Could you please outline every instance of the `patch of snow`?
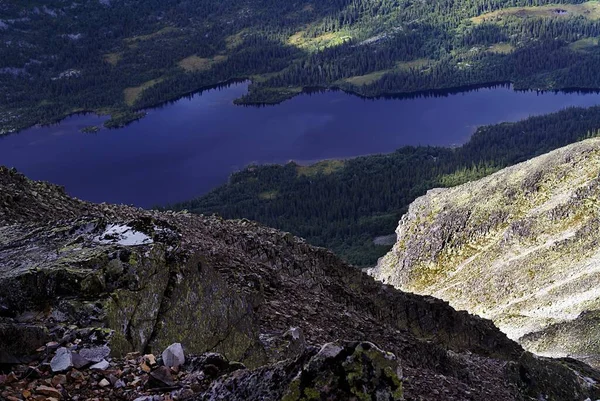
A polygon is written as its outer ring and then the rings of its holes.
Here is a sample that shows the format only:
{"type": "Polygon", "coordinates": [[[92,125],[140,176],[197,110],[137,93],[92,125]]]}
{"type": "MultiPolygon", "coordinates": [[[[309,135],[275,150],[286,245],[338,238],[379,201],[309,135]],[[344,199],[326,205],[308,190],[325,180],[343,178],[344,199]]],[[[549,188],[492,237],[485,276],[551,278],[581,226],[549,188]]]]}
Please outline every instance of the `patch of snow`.
{"type": "Polygon", "coordinates": [[[397,236],[396,233],[388,235],[375,237],[372,242],[376,245],[394,245],[397,240],[397,236]]]}
{"type": "Polygon", "coordinates": [[[82,34],[80,33],[76,33],[78,34],[69,34],[64,36],[68,38],[71,40],[76,41],[82,38],[82,34]]]}
{"type": "Polygon", "coordinates": [[[0,20],[0,30],[4,30],[8,29],[8,24],[2,20],[0,20]]]}
{"type": "Polygon", "coordinates": [[[99,0],[99,3],[102,5],[110,7],[111,5],[111,0],[99,0]]]}
{"type": "Polygon", "coordinates": [[[585,382],[587,387],[590,388],[594,387],[597,383],[595,380],[589,377],[583,377],[584,382],[585,382]]]}
{"type": "Polygon", "coordinates": [[[384,33],[367,39],[359,43],[359,46],[373,44],[385,39],[388,37],[388,34],[384,33]]]}
{"type": "Polygon", "coordinates": [[[44,13],[53,17],[57,17],[57,13],[56,11],[49,8],[45,5],[44,4],[43,9],[44,13]]]}
{"type": "Polygon", "coordinates": [[[328,343],[324,345],[323,345],[319,352],[318,351],[317,357],[319,357],[323,359],[333,358],[337,356],[343,349],[343,348],[334,343],[328,343]]]}
{"type": "Polygon", "coordinates": [[[4,68],[0,68],[0,74],[9,74],[15,76],[21,75],[25,75],[28,73],[22,68],[6,67],[4,68]]]}
{"type": "Polygon", "coordinates": [[[81,76],[81,70],[70,69],[61,73],[56,77],[50,78],[53,80],[68,79],[73,78],[77,78],[81,76]]]}
{"type": "Polygon", "coordinates": [[[152,244],[153,240],[147,235],[141,232],[134,230],[131,226],[112,224],[106,227],[105,231],[94,239],[96,241],[105,244],[117,244],[127,246],[131,246],[152,244]]]}

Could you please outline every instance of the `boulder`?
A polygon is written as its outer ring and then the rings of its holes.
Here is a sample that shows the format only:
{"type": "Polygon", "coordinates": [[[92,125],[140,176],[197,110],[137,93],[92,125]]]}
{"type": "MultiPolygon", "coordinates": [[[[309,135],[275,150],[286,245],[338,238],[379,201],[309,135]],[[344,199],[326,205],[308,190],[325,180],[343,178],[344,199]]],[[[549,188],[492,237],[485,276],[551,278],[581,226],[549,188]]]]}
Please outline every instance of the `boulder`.
{"type": "Polygon", "coordinates": [[[80,356],[88,361],[96,363],[101,361],[110,355],[111,350],[108,346],[104,345],[104,346],[89,348],[80,349],[79,354],[80,356]]]}
{"type": "Polygon", "coordinates": [[[71,351],[66,348],[62,347],[57,350],[55,355],[52,359],[50,363],[51,368],[53,372],[63,372],[68,370],[73,367],[73,360],[71,351]]]}
{"type": "Polygon", "coordinates": [[[392,401],[403,400],[402,371],[398,360],[395,355],[380,349],[372,343],[364,342],[339,342],[325,344],[320,350],[313,347],[305,349],[298,359],[253,370],[240,370],[215,381],[205,396],[194,400],[222,400],[239,401],[251,399],[259,399],[263,401],[296,401],[312,399],[334,400],[369,399],[392,401]]]}
{"type": "Polygon", "coordinates": [[[185,362],[185,357],[183,348],[180,343],[174,343],[165,349],[162,354],[162,358],[164,366],[173,367],[177,367],[183,365],[185,362]]]}

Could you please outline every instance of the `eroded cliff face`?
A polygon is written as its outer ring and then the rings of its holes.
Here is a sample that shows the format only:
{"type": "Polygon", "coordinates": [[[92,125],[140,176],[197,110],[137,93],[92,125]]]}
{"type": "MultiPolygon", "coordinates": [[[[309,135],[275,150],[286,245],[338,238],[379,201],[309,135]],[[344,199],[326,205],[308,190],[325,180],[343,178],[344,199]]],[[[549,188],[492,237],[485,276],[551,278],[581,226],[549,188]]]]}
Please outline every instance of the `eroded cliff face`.
{"type": "MultiPolygon", "coordinates": [[[[575,361],[534,358],[502,333],[489,321],[454,309],[439,299],[404,293],[380,283],[349,266],[325,249],[315,248],[288,234],[244,220],[226,221],[216,217],[148,211],[124,206],[91,204],[68,197],[58,186],[28,180],[14,171],[0,168],[0,364],[7,366],[31,361],[46,366],[58,345],[76,351],[94,341],[94,347],[109,346],[114,360],[127,364],[132,352],[159,353],[171,343],[181,343],[188,354],[220,353],[227,361],[240,361],[248,368],[226,373],[208,387],[196,386],[195,399],[309,399],[315,395],[368,397],[381,392],[383,399],[472,400],[517,400],[544,397],[549,400],[600,399],[599,373],[575,361]]],[[[136,398],[136,383],[120,388],[91,389],[108,397],[136,398]]],[[[85,398],[89,388],[79,385],[71,388],[85,398]]]]}
{"type": "Polygon", "coordinates": [[[398,239],[392,250],[369,273],[376,278],[405,291],[430,295],[449,301],[454,308],[492,319],[498,327],[529,350],[541,355],[556,356],[571,356],[598,366],[600,362],[600,223],[600,139],[590,139],[552,152],[494,174],[481,180],[449,189],[435,189],[415,201],[400,222],[397,231],[398,239]]]}

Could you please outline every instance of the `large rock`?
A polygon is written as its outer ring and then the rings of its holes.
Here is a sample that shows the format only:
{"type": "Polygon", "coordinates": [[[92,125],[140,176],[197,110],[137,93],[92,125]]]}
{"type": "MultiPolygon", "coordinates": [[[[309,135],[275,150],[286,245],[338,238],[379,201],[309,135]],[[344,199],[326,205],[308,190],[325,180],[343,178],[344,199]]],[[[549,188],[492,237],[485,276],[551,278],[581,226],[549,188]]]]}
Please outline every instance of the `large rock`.
{"type": "Polygon", "coordinates": [[[57,351],[50,363],[50,366],[53,372],[63,372],[68,370],[73,367],[73,360],[71,351],[66,348],[62,347],[57,350],[57,351]]]}
{"type": "Polygon", "coordinates": [[[326,343],[318,352],[315,348],[306,350],[298,359],[272,366],[264,367],[253,371],[241,370],[214,382],[209,391],[196,399],[209,401],[226,399],[232,401],[252,400],[275,401],[326,400],[375,399],[383,401],[394,401],[403,400],[402,370],[395,355],[381,350],[371,343],[364,342],[360,343],[326,343]]]}
{"type": "Polygon", "coordinates": [[[185,362],[185,356],[183,348],[180,343],[174,343],[165,349],[162,354],[162,359],[165,366],[170,367],[177,367],[183,365],[185,362]]]}
{"type": "Polygon", "coordinates": [[[600,218],[600,139],[591,139],[569,146],[501,171],[481,180],[449,189],[437,189],[416,200],[402,219],[397,230],[398,239],[393,249],[370,273],[379,280],[410,292],[431,295],[447,300],[454,307],[492,319],[510,338],[520,341],[529,351],[548,356],[572,356],[600,366],[600,328],[598,316],[600,312],[600,218]]]}
{"type": "MultiPolygon", "coordinates": [[[[258,327],[248,301],[230,288],[217,272],[200,257],[193,254],[175,256],[169,249],[175,247],[167,229],[150,225],[145,235],[162,235],[163,242],[121,245],[123,238],[107,237],[107,231],[114,226],[96,218],[83,218],[68,223],[38,227],[0,227],[0,245],[12,244],[0,253],[0,298],[10,309],[19,312],[51,308],[71,323],[91,324],[96,321],[104,321],[107,327],[114,330],[111,342],[112,355],[123,355],[129,351],[160,350],[175,342],[182,342],[191,352],[218,351],[233,359],[258,364],[264,362],[264,353],[258,340],[258,327]]],[[[29,325],[23,340],[32,343],[25,347],[0,348],[0,357],[17,362],[44,343],[31,340],[33,334],[43,336],[44,326],[29,325]],[[41,332],[36,334],[35,327],[41,327],[41,332]]],[[[82,350],[82,356],[93,362],[103,359],[107,349],[94,348],[98,355],[94,356],[90,350],[82,350]]],[[[143,226],[143,220],[120,225],[130,227],[130,234],[136,235],[133,225],[143,226]]],[[[9,324],[5,330],[25,332],[25,326],[9,324]]],[[[14,334],[9,338],[20,338],[14,334]]]]}

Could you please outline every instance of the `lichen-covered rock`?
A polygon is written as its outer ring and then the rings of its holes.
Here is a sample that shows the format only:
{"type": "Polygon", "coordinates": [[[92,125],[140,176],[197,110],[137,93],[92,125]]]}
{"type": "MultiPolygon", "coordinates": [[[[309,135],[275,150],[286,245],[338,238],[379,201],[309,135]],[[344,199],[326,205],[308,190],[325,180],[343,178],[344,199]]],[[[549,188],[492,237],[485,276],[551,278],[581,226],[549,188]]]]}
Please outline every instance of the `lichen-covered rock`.
{"type": "Polygon", "coordinates": [[[406,291],[434,296],[449,301],[453,307],[491,319],[511,338],[519,341],[531,351],[548,356],[571,356],[600,366],[600,328],[596,311],[600,311],[600,175],[600,138],[577,143],[501,171],[480,180],[453,188],[433,190],[413,203],[398,225],[396,246],[369,273],[378,279],[406,291]]]}
{"type": "Polygon", "coordinates": [[[195,399],[204,401],[223,400],[237,401],[256,399],[267,401],[291,401],[327,399],[336,400],[373,400],[390,401],[403,400],[402,371],[395,355],[381,350],[371,343],[329,343],[324,345],[319,352],[315,347],[305,351],[296,359],[252,371],[240,370],[214,382],[208,392],[195,399]]]}
{"type": "MultiPolygon", "coordinates": [[[[85,324],[101,321],[112,330],[111,347],[114,355],[122,355],[131,351],[160,351],[173,342],[182,342],[191,352],[218,351],[233,359],[257,365],[265,361],[265,354],[259,341],[258,326],[250,302],[231,288],[213,268],[193,253],[174,253],[177,237],[168,228],[157,226],[140,217],[118,226],[129,228],[113,236],[115,225],[94,217],[85,217],[66,223],[0,227],[0,245],[7,245],[0,253],[0,301],[16,315],[25,311],[54,309],[53,323],[59,315],[63,322],[85,324]],[[123,232],[139,238],[138,230],[145,230],[144,238],[156,237],[157,241],[132,242],[133,238],[123,238],[123,232]]],[[[33,347],[22,347],[11,354],[12,359],[21,358],[20,352],[33,347]]]]}

